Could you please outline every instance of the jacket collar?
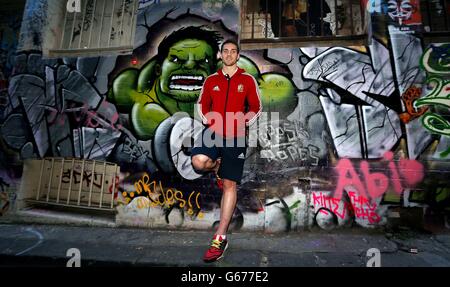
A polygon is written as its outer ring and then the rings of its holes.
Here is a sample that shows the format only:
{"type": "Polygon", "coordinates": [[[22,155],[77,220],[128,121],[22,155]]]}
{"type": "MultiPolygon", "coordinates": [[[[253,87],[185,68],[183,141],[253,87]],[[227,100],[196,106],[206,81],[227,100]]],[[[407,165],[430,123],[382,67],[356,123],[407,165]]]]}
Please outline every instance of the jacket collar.
{"type": "MultiPolygon", "coordinates": [[[[231,75],[230,74],[230,78],[236,75],[241,74],[245,72],[245,70],[240,68],[241,67],[237,67],[236,71],[231,75]]],[[[218,71],[219,75],[224,76],[225,76],[225,74],[223,70],[224,69],[221,69],[218,71]]]]}

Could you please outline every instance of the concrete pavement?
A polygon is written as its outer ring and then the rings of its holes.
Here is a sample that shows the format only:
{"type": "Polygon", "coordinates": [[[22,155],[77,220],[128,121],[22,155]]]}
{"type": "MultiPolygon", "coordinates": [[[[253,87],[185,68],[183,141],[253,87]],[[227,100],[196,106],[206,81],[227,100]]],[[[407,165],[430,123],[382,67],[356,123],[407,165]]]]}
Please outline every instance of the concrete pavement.
{"type": "Polygon", "coordinates": [[[83,227],[55,225],[0,224],[0,266],[65,266],[68,260],[67,251],[72,248],[77,248],[80,252],[81,266],[168,266],[191,267],[211,266],[216,267],[359,267],[365,267],[368,259],[367,251],[373,247],[381,251],[381,267],[390,266],[407,267],[412,266],[425,267],[450,266],[450,233],[431,234],[421,233],[406,230],[400,233],[387,233],[375,230],[353,228],[326,232],[318,230],[277,234],[269,234],[249,232],[234,232],[229,235],[230,244],[224,259],[212,264],[205,264],[201,259],[213,232],[195,230],[191,231],[98,227],[83,227]]]}

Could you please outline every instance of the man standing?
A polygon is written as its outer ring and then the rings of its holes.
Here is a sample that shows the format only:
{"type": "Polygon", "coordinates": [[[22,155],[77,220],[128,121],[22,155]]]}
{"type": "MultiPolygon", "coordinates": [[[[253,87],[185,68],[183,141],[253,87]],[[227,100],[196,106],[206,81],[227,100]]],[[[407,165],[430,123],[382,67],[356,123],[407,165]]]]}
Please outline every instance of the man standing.
{"type": "Polygon", "coordinates": [[[211,246],[206,252],[203,259],[206,262],[212,262],[221,258],[228,245],[226,234],[237,202],[237,186],[241,181],[247,146],[246,141],[247,127],[255,121],[261,112],[262,108],[257,82],[252,76],[236,65],[239,59],[239,47],[237,42],[233,40],[226,40],[221,46],[221,56],[224,67],[206,79],[198,101],[198,112],[202,119],[203,123],[206,127],[203,131],[200,144],[196,144],[192,150],[192,164],[196,170],[206,172],[215,172],[223,191],[221,202],[220,224],[211,242],[211,246]]]}

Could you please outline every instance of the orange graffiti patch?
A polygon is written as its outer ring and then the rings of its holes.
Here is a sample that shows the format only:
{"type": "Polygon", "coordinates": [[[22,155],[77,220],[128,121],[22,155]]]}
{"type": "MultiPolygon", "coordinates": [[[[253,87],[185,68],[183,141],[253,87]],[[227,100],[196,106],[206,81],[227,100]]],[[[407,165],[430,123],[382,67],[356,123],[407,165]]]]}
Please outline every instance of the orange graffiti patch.
{"type": "Polygon", "coordinates": [[[155,180],[151,181],[149,173],[145,173],[139,180],[134,183],[135,191],[123,192],[122,195],[128,205],[133,199],[137,198],[136,204],[138,209],[160,206],[164,208],[170,208],[174,205],[176,205],[183,209],[187,207],[187,213],[192,216],[196,214],[198,218],[202,218],[203,214],[200,212],[201,208],[199,203],[200,193],[195,191],[191,192],[187,200],[182,197],[184,197],[183,192],[175,189],[164,188],[161,181],[156,182],[155,180]]]}
{"type": "Polygon", "coordinates": [[[402,122],[406,124],[418,117],[419,117],[425,113],[429,109],[426,107],[422,107],[418,109],[414,108],[414,101],[421,97],[422,89],[417,87],[411,87],[407,89],[407,90],[402,96],[402,100],[405,106],[406,110],[406,112],[400,114],[399,116],[402,122]]]}

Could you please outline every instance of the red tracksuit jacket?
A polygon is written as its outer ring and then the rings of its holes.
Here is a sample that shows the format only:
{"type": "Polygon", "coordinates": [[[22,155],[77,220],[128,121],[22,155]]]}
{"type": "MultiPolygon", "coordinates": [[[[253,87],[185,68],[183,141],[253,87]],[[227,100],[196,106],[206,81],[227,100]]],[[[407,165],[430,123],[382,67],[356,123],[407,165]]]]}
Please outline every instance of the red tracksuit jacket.
{"type": "Polygon", "coordinates": [[[246,135],[246,127],[254,122],[260,114],[262,110],[262,106],[257,82],[251,74],[246,73],[244,69],[238,68],[236,72],[230,76],[224,74],[222,69],[208,77],[205,81],[197,105],[199,114],[202,118],[203,123],[211,128],[217,134],[226,138],[241,137],[246,135]]]}

